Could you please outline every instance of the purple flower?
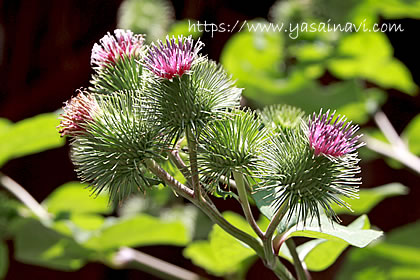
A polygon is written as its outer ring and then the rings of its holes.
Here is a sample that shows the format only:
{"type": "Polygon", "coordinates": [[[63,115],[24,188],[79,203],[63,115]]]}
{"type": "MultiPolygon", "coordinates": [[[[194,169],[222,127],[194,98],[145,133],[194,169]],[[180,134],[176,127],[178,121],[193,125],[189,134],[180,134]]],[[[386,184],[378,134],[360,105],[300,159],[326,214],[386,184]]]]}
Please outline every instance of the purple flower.
{"type": "Polygon", "coordinates": [[[335,157],[339,157],[352,152],[363,145],[363,143],[356,145],[362,135],[352,136],[359,128],[357,125],[351,125],[351,122],[346,122],[347,119],[343,116],[339,115],[335,118],[335,111],[330,115],[329,111],[322,115],[322,109],[318,116],[314,113],[312,117],[309,121],[309,130],[308,134],[310,146],[314,149],[315,156],[322,154],[335,157]]]}
{"type": "Polygon", "coordinates": [[[182,76],[186,71],[190,70],[193,63],[204,44],[198,40],[195,45],[191,36],[188,37],[178,36],[178,43],[174,36],[170,39],[167,35],[165,45],[160,39],[158,42],[158,46],[152,43],[151,47],[148,54],[145,59],[145,66],[157,75],[163,78],[170,79],[177,75],[182,76]]]}
{"type": "Polygon", "coordinates": [[[59,133],[63,136],[67,135],[70,136],[75,136],[83,133],[86,131],[85,126],[87,123],[93,121],[94,115],[99,112],[99,108],[98,104],[92,95],[86,92],[79,90],[78,95],[72,98],[66,102],[63,108],[64,112],[61,116],[62,118],[59,126],[60,130],[59,133]]]}
{"type": "Polygon", "coordinates": [[[134,35],[132,31],[128,30],[116,29],[114,32],[115,36],[111,35],[109,32],[100,40],[100,44],[95,43],[92,49],[91,60],[91,65],[96,65],[100,67],[105,67],[109,65],[115,65],[118,59],[124,56],[130,57],[134,56],[138,56],[143,45],[144,39],[142,35],[134,35]]]}

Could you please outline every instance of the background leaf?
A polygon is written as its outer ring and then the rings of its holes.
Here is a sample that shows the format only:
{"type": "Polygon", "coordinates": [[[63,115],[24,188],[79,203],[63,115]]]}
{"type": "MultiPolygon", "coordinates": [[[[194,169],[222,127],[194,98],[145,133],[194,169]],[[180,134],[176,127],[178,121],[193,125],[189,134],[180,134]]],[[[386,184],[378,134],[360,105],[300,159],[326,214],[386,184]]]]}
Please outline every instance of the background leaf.
{"type": "Polygon", "coordinates": [[[117,219],[108,226],[105,227],[97,232],[88,240],[83,245],[88,248],[100,251],[104,251],[113,249],[117,249],[123,246],[133,247],[151,245],[158,245],[162,244],[167,245],[184,246],[189,242],[190,238],[189,233],[181,221],[171,222],[165,222],[151,216],[143,214],[139,214],[139,215],[125,219],[117,219]]]}
{"type": "Polygon", "coordinates": [[[47,113],[23,120],[13,125],[3,119],[0,131],[0,166],[11,159],[37,153],[46,150],[59,147],[64,145],[65,140],[59,136],[58,130],[56,128],[60,122],[56,113],[47,113]]]}
{"type": "Polygon", "coordinates": [[[3,279],[7,273],[8,267],[8,250],[6,244],[2,242],[0,242],[0,279],[3,279]]]}
{"type": "Polygon", "coordinates": [[[413,118],[404,130],[402,134],[402,137],[407,141],[408,145],[410,151],[416,155],[420,155],[420,114],[417,115],[417,116],[413,118]]]}
{"type": "Polygon", "coordinates": [[[409,280],[420,279],[420,244],[419,240],[420,232],[420,221],[394,230],[387,234],[386,239],[382,242],[371,247],[365,248],[363,250],[355,248],[350,251],[345,262],[337,276],[337,280],[368,280],[372,279],[383,280],[388,279],[409,280]]]}
{"type": "Polygon", "coordinates": [[[87,184],[83,184],[78,182],[69,182],[59,187],[55,190],[44,200],[43,204],[50,213],[59,214],[60,212],[64,212],[76,214],[79,213],[97,213],[108,214],[112,212],[113,208],[109,204],[109,196],[103,192],[96,196],[92,196],[87,184]]]}
{"type": "Polygon", "coordinates": [[[404,195],[408,194],[409,189],[401,184],[399,183],[391,183],[379,187],[367,189],[360,189],[358,199],[353,199],[342,197],[342,199],[348,203],[351,207],[353,211],[352,212],[346,208],[339,206],[335,204],[331,206],[337,214],[346,214],[357,215],[366,214],[379,203],[386,198],[400,195],[404,195]]]}
{"type": "Polygon", "coordinates": [[[38,221],[33,219],[27,219],[20,222],[16,225],[15,234],[15,240],[14,244],[15,248],[15,256],[16,260],[33,265],[37,265],[60,270],[73,271],[82,267],[91,257],[92,251],[82,247],[70,237],[63,235],[52,229],[46,227],[38,221]]]}
{"type": "MultiPolygon", "coordinates": [[[[212,231],[210,232],[208,241],[197,241],[190,244],[184,251],[184,256],[191,259],[193,263],[204,268],[210,273],[218,276],[229,275],[237,275],[246,272],[246,268],[257,258],[255,252],[250,248],[246,246],[224,231],[218,226],[214,224],[212,231]]],[[[255,235],[250,227],[243,217],[233,212],[224,212],[223,215],[228,221],[240,229],[250,234],[255,235]]]]}
{"type": "Polygon", "coordinates": [[[328,69],[336,76],[345,79],[358,77],[369,80],[385,88],[395,88],[409,94],[414,94],[417,89],[409,71],[404,64],[393,57],[393,49],[385,34],[377,32],[357,32],[346,36],[339,42],[338,51],[339,57],[331,60],[328,69]]]}

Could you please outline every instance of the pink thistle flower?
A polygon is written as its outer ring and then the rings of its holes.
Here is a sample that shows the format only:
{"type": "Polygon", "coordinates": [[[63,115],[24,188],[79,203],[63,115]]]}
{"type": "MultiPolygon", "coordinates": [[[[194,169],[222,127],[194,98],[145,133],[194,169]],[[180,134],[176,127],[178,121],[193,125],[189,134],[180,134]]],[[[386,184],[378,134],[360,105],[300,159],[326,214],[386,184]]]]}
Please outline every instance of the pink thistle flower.
{"type": "Polygon", "coordinates": [[[191,36],[187,37],[179,36],[177,42],[174,36],[170,39],[168,35],[166,38],[166,45],[159,39],[157,47],[153,42],[148,54],[145,58],[145,66],[157,75],[163,78],[170,79],[177,75],[182,76],[186,71],[190,70],[193,63],[204,44],[198,40],[195,45],[191,36]]]}
{"type": "Polygon", "coordinates": [[[135,35],[132,31],[128,30],[116,29],[114,32],[114,36],[109,33],[109,32],[100,40],[100,44],[95,43],[92,49],[91,60],[91,65],[96,65],[100,67],[105,67],[109,65],[115,65],[118,59],[124,56],[131,57],[139,55],[144,42],[144,39],[142,35],[135,35]]]}
{"type": "Polygon", "coordinates": [[[94,97],[90,94],[86,92],[79,91],[77,97],[73,97],[68,101],[66,102],[64,108],[63,106],[64,113],[60,115],[62,118],[60,124],[57,128],[60,128],[59,133],[63,136],[67,135],[70,136],[74,136],[82,134],[86,131],[85,126],[87,123],[93,121],[95,114],[99,112],[99,106],[94,97]]]}
{"type": "Polygon", "coordinates": [[[346,122],[347,119],[343,116],[339,115],[335,118],[335,111],[330,115],[329,111],[322,115],[322,109],[317,117],[315,112],[309,122],[309,130],[308,134],[310,146],[314,149],[315,156],[322,154],[335,157],[339,157],[352,152],[365,144],[363,143],[356,145],[362,135],[352,136],[359,128],[357,125],[351,125],[351,122],[346,122]]]}

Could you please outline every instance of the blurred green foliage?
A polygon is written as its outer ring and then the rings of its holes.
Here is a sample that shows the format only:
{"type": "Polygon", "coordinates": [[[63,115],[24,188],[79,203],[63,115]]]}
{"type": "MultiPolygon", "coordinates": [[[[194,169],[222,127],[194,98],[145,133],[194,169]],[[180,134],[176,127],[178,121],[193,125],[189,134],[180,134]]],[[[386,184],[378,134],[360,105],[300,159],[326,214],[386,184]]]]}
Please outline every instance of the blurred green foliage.
{"type": "Polygon", "coordinates": [[[361,250],[355,248],[351,250],[347,257],[346,261],[338,274],[337,279],[342,280],[348,279],[350,280],[391,279],[408,280],[420,278],[420,243],[418,237],[420,234],[420,221],[394,230],[388,233],[383,241],[377,244],[361,250]]]}

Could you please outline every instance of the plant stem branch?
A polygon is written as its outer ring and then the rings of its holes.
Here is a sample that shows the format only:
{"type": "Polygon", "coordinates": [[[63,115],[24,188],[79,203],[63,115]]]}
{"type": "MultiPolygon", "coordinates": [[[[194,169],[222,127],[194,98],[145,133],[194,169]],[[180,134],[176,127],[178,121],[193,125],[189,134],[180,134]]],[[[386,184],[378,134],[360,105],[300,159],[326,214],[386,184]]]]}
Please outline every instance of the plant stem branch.
{"type": "Polygon", "coordinates": [[[420,159],[407,150],[399,148],[395,146],[388,144],[369,136],[363,136],[363,140],[368,148],[378,153],[383,155],[394,159],[400,162],[414,171],[420,175],[420,159]]]}
{"type": "Polygon", "coordinates": [[[288,239],[287,241],[286,239],[286,244],[293,259],[293,261],[296,273],[298,277],[298,280],[307,280],[306,274],[301,261],[296,250],[296,246],[293,240],[292,239],[288,239]]]}
{"type": "Polygon", "coordinates": [[[194,196],[194,192],[186,186],[182,184],[175,179],[168,173],[162,168],[152,159],[146,159],[145,162],[146,166],[148,167],[150,171],[173,188],[176,192],[185,198],[189,199],[190,200],[195,197],[194,196]]]}
{"type": "Polygon", "coordinates": [[[145,162],[150,171],[158,177],[164,181],[170,186],[178,193],[193,203],[205,213],[212,221],[220,226],[224,230],[239,240],[245,243],[251,247],[261,258],[264,258],[263,250],[260,242],[256,239],[250,235],[239,229],[231,224],[225,219],[214,205],[203,197],[199,200],[197,196],[194,195],[194,191],[179,182],[175,179],[155,162],[155,161],[151,159],[147,159],[145,162]]]}
{"type": "Polygon", "coordinates": [[[387,139],[393,146],[398,147],[403,149],[407,149],[406,145],[405,144],[400,137],[387,117],[383,111],[379,111],[374,114],[373,118],[375,122],[387,139]]]}
{"type": "Polygon", "coordinates": [[[141,270],[149,273],[162,279],[173,280],[198,280],[203,278],[196,274],[183,268],[174,265],[167,262],[131,248],[123,247],[117,253],[113,259],[112,262],[113,265],[119,267],[129,267],[141,270]]]}
{"type": "Polygon", "coordinates": [[[190,172],[188,168],[180,156],[178,150],[172,150],[169,154],[171,160],[180,171],[187,181],[192,185],[191,179],[192,177],[190,172]]]}
{"type": "Polygon", "coordinates": [[[276,255],[274,266],[275,267],[271,268],[276,275],[279,279],[294,280],[296,279],[294,277],[287,268],[282,264],[277,256],[276,255]]]}
{"type": "Polygon", "coordinates": [[[259,227],[256,222],[253,216],[249,203],[245,184],[244,180],[243,175],[235,171],[234,170],[233,175],[235,180],[238,193],[240,199],[240,203],[244,212],[246,219],[251,226],[255,233],[261,238],[263,238],[264,234],[259,227]]]}
{"type": "Polygon", "coordinates": [[[407,146],[398,134],[384,112],[378,111],[372,116],[375,122],[381,131],[386,137],[390,144],[384,142],[368,136],[364,136],[363,139],[366,143],[367,147],[376,152],[399,161],[420,175],[420,158],[416,156],[410,152],[407,146]]]}
{"type": "Polygon", "coordinates": [[[50,214],[31,196],[25,189],[12,179],[6,175],[0,172],[0,184],[2,185],[11,193],[17,198],[27,207],[39,218],[42,220],[50,220],[50,214]]]}
{"type": "Polygon", "coordinates": [[[285,201],[277,212],[272,219],[266,230],[262,239],[263,241],[263,246],[267,264],[266,264],[268,267],[273,269],[278,258],[277,255],[274,250],[273,243],[273,236],[276,229],[286,212],[288,203],[289,202],[285,201]]]}
{"type": "Polygon", "coordinates": [[[190,164],[192,179],[192,183],[194,191],[194,195],[200,200],[202,199],[200,182],[199,179],[198,167],[197,158],[197,142],[195,137],[191,129],[189,127],[186,132],[188,145],[189,153],[190,164]]]}

